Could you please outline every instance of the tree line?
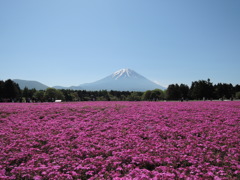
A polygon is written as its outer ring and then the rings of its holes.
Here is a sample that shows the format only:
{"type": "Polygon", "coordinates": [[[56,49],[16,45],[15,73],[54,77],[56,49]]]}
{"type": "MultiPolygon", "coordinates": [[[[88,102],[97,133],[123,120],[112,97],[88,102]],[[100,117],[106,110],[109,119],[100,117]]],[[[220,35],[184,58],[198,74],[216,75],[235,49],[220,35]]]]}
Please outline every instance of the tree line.
{"type": "Polygon", "coordinates": [[[168,86],[166,94],[166,98],[170,100],[177,100],[181,99],[188,100],[186,99],[193,100],[211,100],[216,99],[220,100],[229,99],[233,100],[234,99],[240,99],[240,85],[233,86],[230,82],[230,84],[224,83],[220,83],[213,85],[209,78],[208,80],[201,80],[192,82],[191,86],[190,87],[184,84],[180,84],[180,85],[176,84],[172,84],[168,86]]]}
{"type": "Polygon", "coordinates": [[[201,80],[192,82],[191,86],[184,84],[173,84],[169,85],[167,89],[163,91],[159,89],[144,91],[146,92],[124,91],[113,91],[115,90],[107,91],[108,90],[94,91],[78,90],[62,89],[60,90],[52,88],[48,88],[45,90],[28,89],[26,86],[24,89],[20,89],[18,84],[10,79],[5,81],[0,81],[0,102],[54,102],[55,100],[70,101],[143,101],[151,101],[174,100],[180,101],[191,100],[211,100],[216,99],[220,100],[229,99],[240,99],[240,85],[233,86],[232,84],[223,83],[213,84],[210,79],[206,80],[201,80]]]}

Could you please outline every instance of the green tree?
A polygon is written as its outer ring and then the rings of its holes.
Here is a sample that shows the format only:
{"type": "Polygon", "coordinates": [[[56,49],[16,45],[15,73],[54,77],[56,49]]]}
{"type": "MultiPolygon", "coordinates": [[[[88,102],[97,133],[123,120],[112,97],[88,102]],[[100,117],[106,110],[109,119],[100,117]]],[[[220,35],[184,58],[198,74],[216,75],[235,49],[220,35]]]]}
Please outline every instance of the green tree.
{"type": "Polygon", "coordinates": [[[123,94],[120,95],[120,100],[123,101],[127,100],[126,99],[126,96],[123,94]]]}
{"type": "Polygon", "coordinates": [[[234,88],[235,93],[238,92],[240,92],[240,85],[237,84],[234,88]]]}
{"type": "Polygon", "coordinates": [[[156,101],[161,100],[165,99],[164,98],[164,94],[162,90],[158,89],[154,89],[153,91],[152,89],[151,95],[151,99],[156,101]]]}
{"type": "Polygon", "coordinates": [[[55,99],[64,100],[65,100],[64,94],[59,90],[56,90],[56,95],[55,99]]]}
{"type": "Polygon", "coordinates": [[[21,91],[18,84],[13,81],[9,79],[10,80],[5,81],[3,91],[4,92],[3,97],[9,99],[15,99],[20,97],[21,93],[21,91]]]}
{"type": "Polygon", "coordinates": [[[141,101],[142,94],[144,93],[141,92],[132,92],[127,98],[128,101],[141,101]]]}
{"type": "Polygon", "coordinates": [[[4,83],[5,85],[4,81],[0,81],[0,102],[3,101],[4,95],[4,83]]]}
{"type": "Polygon", "coordinates": [[[101,92],[102,96],[105,101],[110,101],[111,100],[109,96],[109,94],[107,90],[102,90],[101,92]]]}
{"type": "Polygon", "coordinates": [[[167,89],[166,89],[164,90],[163,91],[163,100],[167,99],[167,89]]]}
{"type": "Polygon", "coordinates": [[[152,94],[151,90],[148,90],[144,92],[142,96],[142,100],[149,101],[147,100],[151,100],[151,94],[152,94]]]}
{"type": "Polygon", "coordinates": [[[234,97],[235,93],[235,89],[232,84],[220,83],[218,83],[218,84],[214,86],[214,90],[215,98],[219,99],[220,98],[224,99],[225,98],[229,99],[233,97],[234,97]]]}
{"type": "Polygon", "coordinates": [[[213,98],[214,88],[211,82],[210,83],[210,79],[206,80],[208,81],[202,80],[201,80],[193,82],[192,83],[190,90],[191,97],[194,99],[202,100],[203,99],[211,99],[213,98]]]}
{"type": "Polygon", "coordinates": [[[23,97],[28,98],[29,98],[29,90],[26,86],[23,90],[22,95],[23,97]]]}
{"type": "Polygon", "coordinates": [[[57,99],[62,100],[66,99],[65,98],[62,92],[61,91],[54,88],[47,88],[47,89],[44,94],[44,97],[47,101],[52,102],[56,100],[57,99]]]}
{"type": "Polygon", "coordinates": [[[73,101],[79,101],[80,98],[79,97],[77,92],[71,92],[70,94],[72,102],[73,101]]]}
{"type": "Polygon", "coordinates": [[[180,84],[179,89],[180,93],[180,97],[184,99],[188,99],[189,97],[189,89],[188,85],[182,84],[180,84]]]}
{"type": "Polygon", "coordinates": [[[43,102],[44,100],[44,91],[42,90],[38,90],[40,91],[36,91],[33,95],[33,97],[37,100],[35,101],[39,101],[43,102]]]}
{"type": "Polygon", "coordinates": [[[235,95],[236,99],[240,99],[240,91],[235,93],[237,94],[235,95]]]}
{"type": "Polygon", "coordinates": [[[181,97],[179,86],[178,84],[172,84],[170,85],[169,85],[166,92],[166,96],[168,100],[179,100],[181,97]]]}

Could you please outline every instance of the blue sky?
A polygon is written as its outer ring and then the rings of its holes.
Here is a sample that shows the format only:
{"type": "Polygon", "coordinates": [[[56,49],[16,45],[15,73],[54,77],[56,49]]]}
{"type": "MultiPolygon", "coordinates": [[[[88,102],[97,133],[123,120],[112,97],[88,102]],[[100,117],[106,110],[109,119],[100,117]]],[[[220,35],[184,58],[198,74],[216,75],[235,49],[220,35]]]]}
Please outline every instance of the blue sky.
{"type": "Polygon", "coordinates": [[[67,86],[96,81],[122,68],[130,68],[151,80],[156,81],[165,86],[174,83],[182,83],[190,85],[192,81],[210,78],[213,83],[223,82],[225,83],[240,84],[240,0],[203,0],[199,1],[187,0],[87,0],[43,0],[39,1],[25,0],[0,0],[0,80],[13,79],[36,80],[50,86],[59,85],[67,86]]]}

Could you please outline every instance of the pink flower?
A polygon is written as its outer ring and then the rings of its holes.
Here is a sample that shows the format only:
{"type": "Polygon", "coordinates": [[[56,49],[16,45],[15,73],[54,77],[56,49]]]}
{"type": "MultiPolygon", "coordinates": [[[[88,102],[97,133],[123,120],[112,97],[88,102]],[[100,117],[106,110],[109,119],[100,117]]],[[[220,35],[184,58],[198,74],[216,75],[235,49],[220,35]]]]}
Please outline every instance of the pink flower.
{"type": "Polygon", "coordinates": [[[51,103],[33,104],[10,104],[0,103],[0,119],[1,123],[0,130],[0,179],[19,179],[23,178],[44,179],[57,179],[61,178],[70,179],[82,178],[99,179],[189,179],[213,178],[218,179],[234,179],[239,172],[239,136],[240,102],[236,101],[230,102],[208,102],[189,102],[183,103],[171,102],[88,102],[55,104],[51,103]]]}
{"type": "Polygon", "coordinates": [[[42,180],[42,176],[37,175],[32,178],[35,180],[42,180]]]}

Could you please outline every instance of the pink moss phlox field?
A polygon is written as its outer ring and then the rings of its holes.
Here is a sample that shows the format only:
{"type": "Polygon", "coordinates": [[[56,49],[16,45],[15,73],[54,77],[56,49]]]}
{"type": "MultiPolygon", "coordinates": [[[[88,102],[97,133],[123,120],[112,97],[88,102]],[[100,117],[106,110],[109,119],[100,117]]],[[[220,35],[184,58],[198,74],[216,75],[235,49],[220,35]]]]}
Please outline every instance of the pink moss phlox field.
{"type": "Polygon", "coordinates": [[[104,102],[55,103],[24,104],[0,103],[0,179],[32,179],[36,180],[53,179],[148,179],[212,179],[216,180],[223,179],[240,179],[240,122],[240,102],[235,101],[231,102],[104,102]]]}

